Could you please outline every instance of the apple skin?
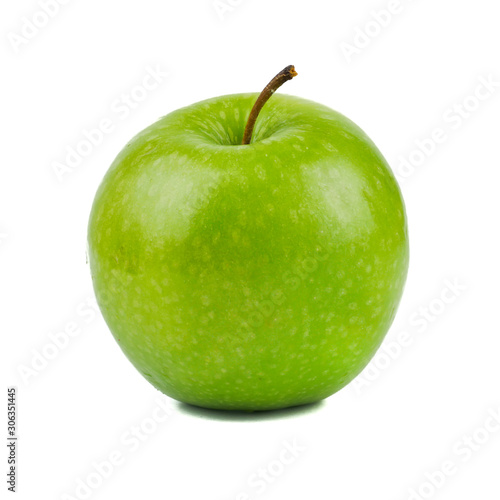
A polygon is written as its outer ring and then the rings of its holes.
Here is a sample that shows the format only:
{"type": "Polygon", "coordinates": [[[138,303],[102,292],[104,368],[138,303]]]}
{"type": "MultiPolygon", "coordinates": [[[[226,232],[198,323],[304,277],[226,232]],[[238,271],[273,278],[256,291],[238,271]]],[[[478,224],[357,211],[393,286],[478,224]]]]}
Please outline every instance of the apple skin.
{"type": "Polygon", "coordinates": [[[283,94],[274,95],[259,114],[251,145],[240,145],[246,121],[258,93],[223,96],[200,102],[168,114],[133,138],[119,154],[102,181],[93,203],[88,230],[88,251],[94,288],[102,314],[123,352],[146,379],[165,394],[180,401],[207,408],[254,411],[275,409],[315,402],[335,393],[360,373],[376,352],[393,320],[406,280],[409,256],[406,215],[399,187],[385,159],[366,134],[345,116],[314,102],[283,94]]]}

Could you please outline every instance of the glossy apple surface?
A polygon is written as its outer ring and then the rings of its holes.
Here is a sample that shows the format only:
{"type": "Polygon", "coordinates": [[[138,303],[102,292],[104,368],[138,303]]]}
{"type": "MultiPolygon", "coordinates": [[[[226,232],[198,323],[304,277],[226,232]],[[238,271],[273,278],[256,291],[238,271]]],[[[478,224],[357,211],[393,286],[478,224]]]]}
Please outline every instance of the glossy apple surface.
{"type": "Polygon", "coordinates": [[[405,283],[409,257],[406,216],[400,190],[383,156],[363,131],[343,115],[315,102],[276,93],[259,114],[251,145],[240,145],[248,114],[258,94],[239,94],[215,98],[172,112],[136,136],[119,154],[99,186],[91,212],[88,234],[89,258],[94,288],[101,311],[119,346],[144,377],[165,394],[184,402],[208,408],[254,410],[274,409],[313,402],[332,395],[355,377],[371,359],[392,323],[405,283]]]}

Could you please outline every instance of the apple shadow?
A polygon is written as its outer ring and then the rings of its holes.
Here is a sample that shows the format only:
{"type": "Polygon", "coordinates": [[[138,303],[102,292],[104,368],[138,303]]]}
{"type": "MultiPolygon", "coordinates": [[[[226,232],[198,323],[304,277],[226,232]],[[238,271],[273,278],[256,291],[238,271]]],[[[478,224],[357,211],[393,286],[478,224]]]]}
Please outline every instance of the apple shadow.
{"type": "Polygon", "coordinates": [[[187,415],[209,420],[230,421],[260,421],[293,418],[312,413],[320,409],[324,404],[324,400],[317,402],[303,405],[274,410],[258,411],[222,410],[204,408],[181,402],[177,403],[179,412],[187,415]]]}

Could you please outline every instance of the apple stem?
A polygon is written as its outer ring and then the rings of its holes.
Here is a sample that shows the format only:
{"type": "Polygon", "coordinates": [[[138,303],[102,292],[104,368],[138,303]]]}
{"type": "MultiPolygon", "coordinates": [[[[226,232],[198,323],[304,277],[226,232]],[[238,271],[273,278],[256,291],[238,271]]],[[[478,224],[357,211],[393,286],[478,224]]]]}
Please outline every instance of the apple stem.
{"type": "Polygon", "coordinates": [[[259,113],[265,104],[278,88],[286,82],[296,76],[298,75],[293,65],[289,65],[277,74],[265,87],[257,99],[250,113],[245,129],[242,144],[246,145],[250,144],[255,123],[259,113]]]}

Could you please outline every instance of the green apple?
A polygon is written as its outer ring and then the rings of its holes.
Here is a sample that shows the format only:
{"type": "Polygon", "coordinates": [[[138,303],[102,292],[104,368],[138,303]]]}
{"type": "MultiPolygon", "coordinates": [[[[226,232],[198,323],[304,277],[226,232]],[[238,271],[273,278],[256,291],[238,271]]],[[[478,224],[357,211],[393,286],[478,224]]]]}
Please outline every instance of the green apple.
{"type": "Polygon", "coordinates": [[[88,251],[94,288],[102,314],[123,352],[146,379],[165,394],[186,403],[214,409],[268,410],[315,402],[333,394],[359,374],[376,352],[393,320],[406,280],[409,254],[406,215],[399,187],[384,157],[364,132],[349,119],[325,106],[295,96],[275,94],[259,112],[250,144],[241,142],[257,93],[220,96],[169,113],[133,138],[120,153],[100,184],[91,212],[88,233],[88,251]]]}

